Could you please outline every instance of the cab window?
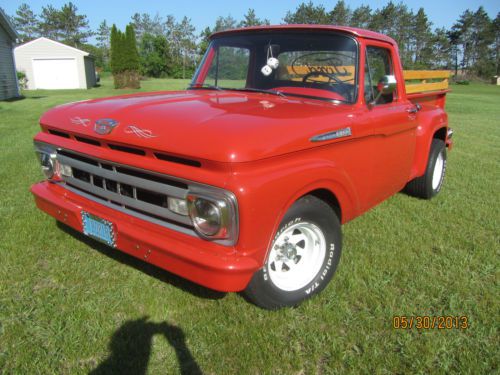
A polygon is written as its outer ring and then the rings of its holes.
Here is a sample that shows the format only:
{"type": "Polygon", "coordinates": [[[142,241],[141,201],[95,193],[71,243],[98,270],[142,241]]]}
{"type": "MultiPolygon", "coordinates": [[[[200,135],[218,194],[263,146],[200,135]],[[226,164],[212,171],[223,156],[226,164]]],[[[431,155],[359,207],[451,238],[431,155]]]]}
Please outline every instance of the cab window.
{"type": "MultiPolygon", "coordinates": [[[[368,46],[366,50],[365,75],[365,99],[367,103],[372,102],[377,96],[377,84],[384,75],[393,75],[394,73],[390,52],[388,49],[372,46],[368,46]]],[[[394,99],[394,93],[386,95],[382,95],[375,104],[384,104],[391,103],[394,99]]]]}

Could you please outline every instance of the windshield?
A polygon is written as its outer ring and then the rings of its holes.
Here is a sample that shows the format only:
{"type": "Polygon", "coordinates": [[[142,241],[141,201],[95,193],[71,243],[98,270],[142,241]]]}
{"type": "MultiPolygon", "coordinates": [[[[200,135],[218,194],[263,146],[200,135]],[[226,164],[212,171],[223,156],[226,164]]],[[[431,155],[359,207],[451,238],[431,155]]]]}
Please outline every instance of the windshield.
{"type": "Polygon", "coordinates": [[[350,103],[356,102],[357,94],[357,45],[352,38],[334,33],[324,34],[293,31],[295,32],[258,32],[237,34],[217,38],[212,41],[191,84],[191,89],[218,89],[266,92],[286,96],[299,96],[350,103]]]}

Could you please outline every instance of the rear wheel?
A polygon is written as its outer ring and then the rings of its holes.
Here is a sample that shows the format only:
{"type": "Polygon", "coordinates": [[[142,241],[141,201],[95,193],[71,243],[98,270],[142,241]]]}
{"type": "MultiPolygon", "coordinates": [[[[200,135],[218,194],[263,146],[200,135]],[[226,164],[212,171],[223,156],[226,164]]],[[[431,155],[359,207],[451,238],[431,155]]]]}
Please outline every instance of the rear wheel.
{"type": "Polygon", "coordinates": [[[261,270],[257,271],[245,291],[246,296],[257,305],[267,309],[275,309],[286,306],[294,306],[324,289],[334,274],[340,258],[341,250],[341,235],[339,219],[332,208],[323,201],[313,196],[305,196],[296,202],[285,215],[271,245],[265,265],[261,270]]]}
{"type": "Polygon", "coordinates": [[[437,139],[433,139],[430,151],[426,170],[423,176],[416,178],[408,183],[404,191],[408,194],[420,198],[429,199],[438,194],[441,189],[444,180],[446,169],[447,156],[445,143],[441,140],[437,139]]]}

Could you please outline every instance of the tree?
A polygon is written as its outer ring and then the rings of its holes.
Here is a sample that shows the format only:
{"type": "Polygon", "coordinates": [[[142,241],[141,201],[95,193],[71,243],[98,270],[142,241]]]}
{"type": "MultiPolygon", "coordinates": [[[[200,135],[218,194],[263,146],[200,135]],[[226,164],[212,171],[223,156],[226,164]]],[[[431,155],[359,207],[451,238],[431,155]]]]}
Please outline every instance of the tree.
{"type": "Polygon", "coordinates": [[[54,40],[59,40],[61,35],[60,12],[55,8],[51,5],[46,6],[42,8],[42,12],[40,16],[40,21],[39,25],[40,31],[40,35],[54,40]]]}
{"type": "Polygon", "coordinates": [[[182,78],[185,79],[186,77],[186,70],[188,67],[190,75],[194,71],[194,67],[196,48],[195,34],[194,33],[196,29],[191,23],[191,19],[184,17],[179,25],[179,28],[182,36],[180,40],[181,49],[182,53],[182,78]]]}
{"type": "Polygon", "coordinates": [[[216,19],[215,28],[214,26],[213,32],[216,32],[236,28],[238,24],[236,19],[234,19],[231,15],[227,15],[229,16],[223,17],[221,16],[216,19]]]}
{"type": "Polygon", "coordinates": [[[146,33],[142,35],[142,38],[139,45],[139,52],[141,64],[141,74],[152,77],[159,77],[170,76],[172,73],[172,60],[167,39],[163,36],[146,33]]]}
{"type": "Polygon", "coordinates": [[[431,23],[428,19],[423,8],[420,8],[417,13],[414,20],[413,33],[413,43],[415,47],[414,62],[414,67],[420,67],[422,68],[429,67],[431,62],[432,58],[433,51],[431,43],[433,35],[431,29],[431,23]]]}
{"type": "Polygon", "coordinates": [[[330,23],[336,25],[346,26],[350,24],[351,12],[350,8],[345,4],[344,0],[339,0],[333,9],[330,13],[330,23]]]}
{"type": "Polygon", "coordinates": [[[75,47],[77,47],[86,42],[87,38],[93,35],[89,28],[88,21],[86,16],[77,14],[78,8],[71,2],[63,5],[61,9],[58,13],[58,16],[61,34],[63,41],[75,47]]]}
{"type": "Polygon", "coordinates": [[[250,8],[244,16],[244,18],[238,25],[238,27],[247,27],[263,25],[269,25],[270,21],[267,19],[260,19],[256,16],[255,11],[255,10],[250,8]]]}
{"type": "Polygon", "coordinates": [[[437,69],[450,69],[452,66],[452,46],[449,39],[445,28],[437,28],[431,38],[429,45],[432,46],[432,56],[431,60],[432,68],[437,69]]]}
{"type": "Polygon", "coordinates": [[[200,33],[199,37],[200,41],[198,45],[198,52],[200,56],[203,56],[208,48],[209,42],[209,38],[212,33],[211,28],[207,27],[200,33]]]}
{"type": "Polygon", "coordinates": [[[110,34],[111,30],[107,23],[104,19],[100,24],[98,29],[96,33],[97,47],[99,49],[102,56],[102,68],[107,69],[109,63],[110,53],[110,34]]]}
{"type": "Polygon", "coordinates": [[[132,24],[126,25],[125,38],[125,43],[126,49],[125,47],[126,54],[125,71],[139,71],[140,65],[139,56],[136,41],[136,37],[134,27],[132,24]]]}
{"type": "Polygon", "coordinates": [[[458,21],[452,26],[453,35],[457,37],[457,46],[460,46],[462,55],[461,68],[468,71],[470,65],[472,50],[472,31],[473,19],[474,15],[468,8],[460,17],[458,21]]]}
{"type": "Polygon", "coordinates": [[[55,8],[51,5],[42,8],[40,27],[40,35],[59,41],[64,42],[75,47],[79,47],[86,42],[87,38],[93,35],[89,28],[87,17],[77,13],[78,9],[72,2],[63,5],[60,10],[55,8]]]}
{"type": "Polygon", "coordinates": [[[23,43],[27,42],[34,39],[38,36],[39,22],[37,17],[32,10],[28,4],[22,3],[18,8],[14,17],[12,17],[13,24],[19,36],[19,40],[23,43]]]}
{"type": "Polygon", "coordinates": [[[293,12],[288,11],[283,21],[287,24],[329,24],[330,18],[324,7],[321,5],[316,6],[310,0],[307,4],[303,3],[300,4],[297,9],[293,12]]]}
{"type": "Polygon", "coordinates": [[[139,75],[139,57],[136,44],[136,38],[133,26],[133,24],[127,25],[125,33],[122,32],[113,25],[111,31],[111,67],[113,75],[115,88],[140,88],[139,75]]]}
{"type": "Polygon", "coordinates": [[[495,38],[494,29],[494,24],[482,6],[481,5],[474,14],[472,29],[472,49],[471,60],[472,70],[476,76],[489,77],[495,74],[496,70],[494,59],[495,58],[494,47],[495,38]]]}
{"type": "Polygon", "coordinates": [[[493,31],[495,38],[494,50],[495,60],[495,69],[496,75],[500,75],[500,11],[493,22],[493,31]]]}
{"type": "Polygon", "coordinates": [[[369,27],[372,16],[371,12],[372,12],[370,6],[366,5],[367,6],[363,5],[354,10],[352,13],[351,19],[350,21],[350,25],[354,27],[364,28],[368,28],[369,27]]]}
{"type": "Polygon", "coordinates": [[[139,43],[145,33],[150,34],[156,36],[161,35],[165,35],[165,25],[162,18],[158,13],[153,17],[146,13],[141,14],[135,13],[132,17],[132,23],[134,27],[136,34],[137,40],[139,43]]]}

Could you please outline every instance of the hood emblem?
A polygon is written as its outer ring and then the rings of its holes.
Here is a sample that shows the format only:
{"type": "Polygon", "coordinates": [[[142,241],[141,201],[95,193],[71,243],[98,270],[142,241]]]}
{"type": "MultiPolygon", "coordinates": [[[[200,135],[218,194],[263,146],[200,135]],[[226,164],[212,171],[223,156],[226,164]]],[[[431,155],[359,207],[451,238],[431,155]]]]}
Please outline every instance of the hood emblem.
{"type": "Polygon", "coordinates": [[[134,125],[130,125],[125,128],[124,132],[128,134],[133,134],[139,137],[140,138],[153,138],[158,136],[154,135],[153,135],[152,131],[147,129],[142,129],[134,125]]]}
{"type": "Polygon", "coordinates": [[[94,127],[94,131],[99,134],[101,135],[105,135],[110,134],[113,129],[117,126],[118,126],[119,122],[113,119],[107,118],[103,119],[100,119],[95,122],[94,127]]]}
{"type": "Polygon", "coordinates": [[[90,119],[77,117],[74,117],[70,119],[71,123],[75,125],[80,125],[86,127],[90,124],[90,119]]]}

